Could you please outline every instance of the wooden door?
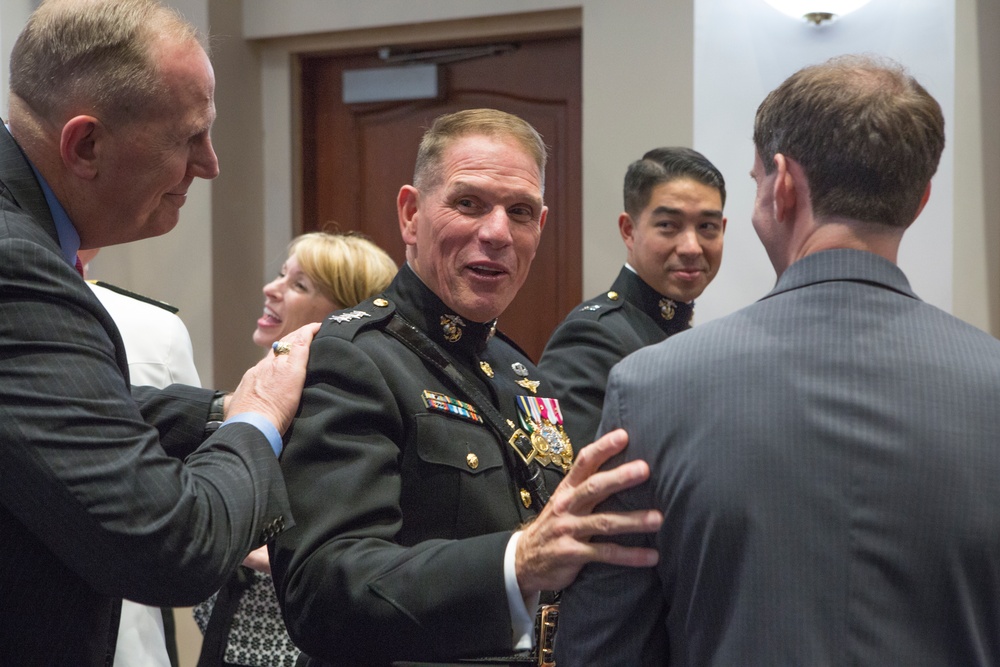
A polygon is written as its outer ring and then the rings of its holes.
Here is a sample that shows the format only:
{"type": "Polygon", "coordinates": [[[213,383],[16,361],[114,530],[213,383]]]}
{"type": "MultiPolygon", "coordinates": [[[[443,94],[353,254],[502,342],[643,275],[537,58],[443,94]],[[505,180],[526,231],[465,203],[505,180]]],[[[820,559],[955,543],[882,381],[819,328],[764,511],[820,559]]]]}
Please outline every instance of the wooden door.
{"type": "MultiPolygon", "coordinates": [[[[342,103],[342,71],[384,65],[376,54],[301,56],[302,125],[302,216],[304,230],[332,229],[361,231],[387,250],[398,263],[404,262],[404,246],[400,238],[395,203],[400,186],[410,183],[419,139],[437,115],[466,108],[490,107],[516,114],[532,124],[540,133],[549,148],[545,196],[550,211],[542,239],[526,283],[499,321],[499,328],[520,344],[536,361],[552,331],[570,309],[581,301],[581,80],[579,34],[520,42],[515,49],[496,55],[440,65],[445,93],[435,100],[349,104],[342,103]]],[[[447,45],[434,44],[435,51],[447,45]]]]}

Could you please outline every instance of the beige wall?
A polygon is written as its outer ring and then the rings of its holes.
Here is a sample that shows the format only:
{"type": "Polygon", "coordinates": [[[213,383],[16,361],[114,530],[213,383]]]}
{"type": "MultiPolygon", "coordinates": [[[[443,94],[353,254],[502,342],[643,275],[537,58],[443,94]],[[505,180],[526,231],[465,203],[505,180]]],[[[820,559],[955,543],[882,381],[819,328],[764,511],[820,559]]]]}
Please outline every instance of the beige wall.
{"type": "MultiPolygon", "coordinates": [[[[622,165],[653,143],[691,143],[692,135],[691,98],[693,83],[692,29],[693,0],[449,0],[357,2],[353,0],[299,0],[294,4],[260,0],[172,0],[172,4],[214,35],[214,55],[217,71],[219,120],[213,134],[223,173],[214,183],[194,187],[178,228],[168,236],[105,251],[92,266],[95,275],[178,305],[192,334],[198,367],[206,384],[231,387],[260,353],[248,340],[261,303],[260,286],[277,267],[294,229],[293,66],[295,52],[322,44],[364,43],[374,47],[390,36],[405,41],[446,34],[488,34],[513,16],[516,24],[577,21],[583,32],[583,165],[584,293],[596,293],[610,281],[622,256],[607,249],[621,247],[615,229],[622,165]],[[634,99],[634,86],[646,85],[641,104],[634,99]]],[[[986,0],[957,0],[955,157],[954,314],[1000,336],[1000,190],[996,183],[1000,169],[1000,4],[986,0]]],[[[0,64],[5,72],[11,39],[35,2],[31,0],[6,0],[0,8],[0,64]]]]}
{"type": "Polygon", "coordinates": [[[994,0],[956,0],[956,107],[955,132],[954,314],[1000,338],[1000,4],[994,0]]]}

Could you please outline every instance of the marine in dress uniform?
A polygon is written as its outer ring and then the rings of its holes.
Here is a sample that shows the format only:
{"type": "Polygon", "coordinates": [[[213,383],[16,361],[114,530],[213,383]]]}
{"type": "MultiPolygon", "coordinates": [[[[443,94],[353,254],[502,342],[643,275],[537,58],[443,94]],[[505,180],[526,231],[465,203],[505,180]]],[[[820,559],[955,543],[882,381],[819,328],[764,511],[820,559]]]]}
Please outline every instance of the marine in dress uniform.
{"type": "Polygon", "coordinates": [[[608,377],[612,367],[627,355],[643,347],[654,344],[691,327],[693,316],[693,303],[680,302],[660,295],[628,267],[623,267],[609,291],[585,302],[572,311],[557,328],[547,344],[538,366],[549,379],[555,395],[559,398],[570,440],[585,444],[593,439],[599,425],[608,377]]]}
{"type": "Polygon", "coordinates": [[[726,220],[722,211],[725,201],[725,182],[719,170],[701,154],[687,147],[663,147],[651,149],[627,168],[623,188],[624,211],[619,215],[619,230],[627,250],[626,263],[608,293],[581,304],[559,325],[545,348],[539,366],[551,378],[568,420],[570,437],[582,442],[592,441],[600,424],[608,377],[613,366],[629,354],[691,327],[694,303],[715,276],[720,266],[726,220]]]}
{"type": "MultiPolygon", "coordinates": [[[[298,526],[279,537],[272,552],[273,569],[289,632],[315,665],[386,665],[395,660],[436,660],[510,654],[512,628],[504,579],[504,552],[514,530],[534,516],[533,501],[518,472],[518,453],[491,428],[481,405],[459,391],[433,363],[427,362],[388,330],[396,317],[425,333],[435,349],[515,427],[530,429],[529,408],[550,412],[542,423],[558,431],[558,403],[539,400],[552,396],[552,388],[522,351],[495,329],[496,322],[475,323],[456,316],[405,264],[385,294],[329,316],[314,341],[302,404],[282,460],[298,526]]],[[[548,491],[554,490],[564,472],[556,456],[541,467],[548,491]]]]}

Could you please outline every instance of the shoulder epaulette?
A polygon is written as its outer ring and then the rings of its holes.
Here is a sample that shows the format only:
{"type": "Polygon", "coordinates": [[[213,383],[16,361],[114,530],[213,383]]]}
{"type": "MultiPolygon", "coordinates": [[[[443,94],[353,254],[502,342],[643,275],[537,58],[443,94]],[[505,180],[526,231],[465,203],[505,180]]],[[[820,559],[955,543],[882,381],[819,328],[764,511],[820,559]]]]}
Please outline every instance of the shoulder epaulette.
{"type": "Polygon", "coordinates": [[[324,319],[321,334],[332,335],[352,341],[356,335],[365,330],[384,327],[395,311],[395,305],[384,297],[375,297],[352,307],[333,312],[324,319]]]}
{"type": "Polygon", "coordinates": [[[612,291],[606,293],[584,302],[571,311],[570,316],[574,318],[581,318],[593,320],[599,319],[604,314],[621,308],[627,302],[619,293],[612,291]]]}
{"type": "Polygon", "coordinates": [[[167,303],[136,293],[121,287],[98,280],[88,280],[88,282],[116,293],[163,309],[171,313],[176,314],[180,309],[167,303]]]}

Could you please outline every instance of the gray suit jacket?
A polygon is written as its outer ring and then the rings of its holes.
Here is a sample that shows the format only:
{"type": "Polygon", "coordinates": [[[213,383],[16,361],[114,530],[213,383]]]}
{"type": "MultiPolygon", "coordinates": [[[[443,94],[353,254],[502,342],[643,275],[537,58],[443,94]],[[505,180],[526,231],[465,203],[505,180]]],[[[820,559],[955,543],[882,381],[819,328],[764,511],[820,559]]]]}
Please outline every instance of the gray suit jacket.
{"type": "Polygon", "coordinates": [[[28,162],[6,130],[0,126],[0,536],[0,665],[106,665],[113,653],[121,597],[152,605],[190,605],[213,593],[253,546],[259,544],[267,526],[289,512],[278,464],[264,434],[247,424],[227,425],[192,454],[202,437],[212,391],[175,385],[162,392],[140,387],[131,398],[125,351],[114,322],[79,275],[62,258],[50,212],[28,162]]]}
{"type": "Polygon", "coordinates": [[[652,469],[651,481],[606,503],[609,509],[659,507],[666,517],[656,537],[630,539],[629,543],[653,543],[661,553],[660,565],[649,570],[588,566],[564,596],[556,653],[559,665],[996,665],[1000,657],[1000,341],[917,299],[898,267],[872,254],[836,249],[809,256],[788,268],[769,295],[750,307],[633,354],[612,372],[601,428],[626,427],[631,441],[622,459],[647,459],[652,469]]]}

